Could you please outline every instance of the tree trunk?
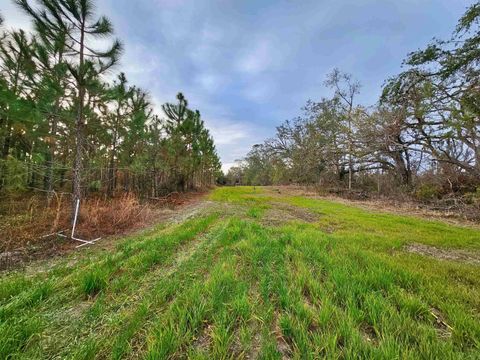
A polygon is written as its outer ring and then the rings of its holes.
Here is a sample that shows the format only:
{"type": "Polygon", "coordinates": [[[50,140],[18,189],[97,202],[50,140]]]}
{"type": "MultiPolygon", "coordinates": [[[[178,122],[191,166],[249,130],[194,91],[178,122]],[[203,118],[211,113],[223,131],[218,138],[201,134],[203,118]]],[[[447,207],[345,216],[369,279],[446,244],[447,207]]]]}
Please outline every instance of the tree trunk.
{"type": "Polygon", "coordinates": [[[408,166],[406,166],[404,158],[401,152],[399,151],[395,151],[392,155],[395,162],[395,167],[399,178],[402,184],[403,185],[410,186],[411,182],[411,171],[408,166]]]}
{"type": "Polygon", "coordinates": [[[11,124],[9,120],[7,118],[6,125],[6,134],[3,145],[2,152],[2,159],[6,160],[8,156],[10,151],[11,137],[12,136],[11,131],[11,124]]]}
{"type": "Polygon", "coordinates": [[[353,171],[353,164],[352,153],[353,149],[352,142],[352,133],[351,118],[352,106],[350,106],[349,115],[348,125],[349,129],[349,133],[348,140],[349,144],[348,145],[349,149],[348,170],[348,189],[350,190],[352,189],[353,171]]]}
{"type": "Polygon", "coordinates": [[[45,190],[47,190],[47,203],[49,206],[53,196],[53,182],[54,184],[53,175],[53,169],[55,158],[55,141],[57,126],[57,122],[55,116],[55,114],[52,122],[49,147],[49,150],[47,156],[46,182],[45,186],[45,190]]]}
{"type": "MultiPolygon", "coordinates": [[[[75,125],[76,125],[75,133],[76,139],[76,149],[74,162],[73,177],[72,215],[74,215],[75,210],[77,201],[81,201],[82,195],[82,181],[83,153],[83,144],[84,140],[83,127],[84,127],[83,120],[83,105],[84,91],[82,88],[80,91],[81,95],[79,95],[79,108],[75,125]]],[[[73,216],[72,219],[73,222],[73,216]]]]}
{"type": "Polygon", "coordinates": [[[82,193],[82,171],[84,139],[84,112],[85,87],[84,80],[85,82],[84,67],[84,37],[85,35],[84,22],[81,26],[79,49],[80,53],[78,77],[77,81],[78,95],[78,102],[77,117],[75,123],[76,150],[75,154],[73,174],[72,215],[72,221],[73,223],[77,201],[81,203],[82,193]]]}
{"type": "Polygon", "coordinates": [[[109,163],[108,176],[108,182],[107,195],[112,198],[116,185],[116,173],[115,166],[116,144],[116,137],[114,137],[114,142],[111,154],[109,163]]]}

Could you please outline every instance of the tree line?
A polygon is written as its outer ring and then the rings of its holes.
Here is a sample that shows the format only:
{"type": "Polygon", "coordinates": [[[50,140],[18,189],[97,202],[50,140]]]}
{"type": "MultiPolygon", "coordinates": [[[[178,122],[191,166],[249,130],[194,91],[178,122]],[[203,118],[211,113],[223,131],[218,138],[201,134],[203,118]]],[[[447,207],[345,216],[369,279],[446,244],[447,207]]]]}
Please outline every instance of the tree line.
{"type": "Polygon", "coordinates": [[[480,15],[480,2],[466,9],[450,39],[444,40],[435,40],[424,49],[410,53],[404,62],[404,71],[384,83],[381,97],[375,106],[364,106],[357,101],[362,86],[352,76],[335,69],[327,77],[325,84],[333,94],[318,101],[308,100],[301,115],[278,126],[274,137],[254,146],[249,153],[230,170],[227,176],[228,182],[258,185],[298,183],[357,189],[383,191],[423,191],[432,196],[447,192],[459,192],[474,191],[480,184],[480,15]]]}
{"type": "Polygon", "coordinates": [[[180,191],[212,185],[220,169],[220,163],[213,140],[198,111],[191,110],[183,94],[179,93],[176,102],[162,105],[163,116],[156,115],[147,91],[129,83],[124,73],[120,72],[113,80],[109,80],[120,58],[123,47],[120,41],[113,38],[113,26],[107,17],[96,15],[94,3],[88,0],[15,0],[16,5],[32,20],[33,31],[1,29],[0,34],[0,192],[7,194],[35,189],[44,191],[50,199],[53,193],[61,191],[72,193],[73,204],[91,192],[101,192],[113,197],[119,191],[134,192],[139,195],[155,197],[173,191],[180,191]]]}

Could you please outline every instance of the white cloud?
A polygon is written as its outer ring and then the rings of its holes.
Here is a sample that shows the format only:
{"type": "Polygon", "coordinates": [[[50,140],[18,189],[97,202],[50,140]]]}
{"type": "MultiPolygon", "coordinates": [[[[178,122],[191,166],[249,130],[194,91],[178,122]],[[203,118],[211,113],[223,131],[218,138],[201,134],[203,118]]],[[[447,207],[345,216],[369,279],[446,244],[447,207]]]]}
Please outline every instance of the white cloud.
{"type": "Polygon", "coordinates": [[[222,163],[222,170],[224,174],[227,174],[230,168],[236,165],[236,162],[230,162],[226,163],[222,163]]]}
{"type": "Polygon", "coordinates": [[[273,93],[272,81],[264,81],[255,79],[255,81],[250,82],[248,86],[246,86],[242,93],[244,97],[257,103],[264,103],[272,97],[273,93]]]}
{"type": "Polygon", "coordinates": [[[199,66],[205,66],[212,69],[216,59],[221,59],[223,54],[221,50],[226,41],[225,34],[229,30],[216,27],[208,23],[204,24],[191,48],[187,54],[193,62],[195,64],[199,66]]]}
{"type": "Polygon", "coordinates": [[[186,5],[187,1],[185,0],[156,0],[156,1],[161,7],[166,8],[164,7],[177,8],[182,7],[186,5]]]}
{"type": "Polygon", "coordinates": [[[253,48],[248,47],[240,58],[237,64],[237,69],[242,72],[252,75],[255,75],[264,71],[273,64],[273,51],[271,43],[267,38],[263,38],[256,43],[253,48]]]}
{"type": "Polygon", "coordinates": [[[22,29],[28,31],[30,31],[32,28],[31,20],[22,12],[19,9],[12,1],[2,0],[2,4],[0,10],[1,13],[4,20],[3,28],[10,29],[12,28],[17,29],[22,29]]]}
{"type": "Polygon", "coordinates": [[[208,72],[204,72],[195,76],[195,83],[199,85],[203,90],[210,92],[214,92],[218,90],[222,87],[225,82],[225,80],[220,76],[216,74],[208,72]]]}
{"type": "Polygon", "coordinates": [[[220,122],[216,122],[209,126],[210,131],[215,141],[215,145],[228,145],[237,144],[251,135],[249,130],[246,126],[246,124],[240,123],[227,123],[223,120],[220,122]]]}

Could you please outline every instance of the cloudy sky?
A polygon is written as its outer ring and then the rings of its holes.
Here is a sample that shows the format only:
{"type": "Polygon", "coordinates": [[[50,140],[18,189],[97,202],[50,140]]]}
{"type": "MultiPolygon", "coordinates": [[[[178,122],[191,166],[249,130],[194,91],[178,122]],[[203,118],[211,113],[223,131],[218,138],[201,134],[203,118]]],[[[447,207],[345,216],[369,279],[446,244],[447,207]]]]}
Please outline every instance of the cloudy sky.
{"type": "MultiPolygon", "coordinates": [[[[362,84],[361,102],[366,105],[375,104],[385,79],[399,72],[401,63],[407,53],[425,46],[433,37],[445,38],[450,35],[459,17],[473,1],[460,0],[218,0],[96,0],[98,12],[106,15],[114,22],[116,34],[125,44],[125,52],[118,70],[124,71],[132,84],[138,85],[149,91],[158,109],[163,102],[174,101],[177,92],[182,91],[193,108],[199,109],[213,135],[225,169],[247,152],[251,145],[273,135],[278,124],[297,115],[305,101],[328,95],[330,91],[323,86],[324,76],[335,67],[353,74],[362,84]]],[[[5,19],[5,26],[28,28],[28,21],[12,4],[10,0],[0,0],[0,11],[5,19]]]]}

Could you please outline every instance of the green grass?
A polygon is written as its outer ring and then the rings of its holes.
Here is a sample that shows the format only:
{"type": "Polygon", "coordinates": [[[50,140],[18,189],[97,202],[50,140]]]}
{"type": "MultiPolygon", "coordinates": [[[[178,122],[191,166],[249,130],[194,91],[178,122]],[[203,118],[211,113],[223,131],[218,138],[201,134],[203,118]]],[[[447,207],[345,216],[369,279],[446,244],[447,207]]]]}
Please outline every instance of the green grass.
{"type": "Polygon", "coordinates": [[[462,262],[442,260],[406,252],[404,246],[415,242],[447,249],[480,250],[480,234],[478,230],[415,218],[368,211],[334,202],[282,195],[263,188],[237,187],[216,189],[209,197],[213,202],[202,215],[179,224],[162,224],[142,234],[122,239],[113,250],[101,250],[93,247],[39,269],[5,274],[0,280],[0,358],[25,359],[58,358],[90,359],[95,358],[147,358],[235,359],[240,358],[276,359],[288,358],[303,359],[329,358],[334,359],[480,359],[480,266],[462,262]],[[292,220],[295,211],[309,212],[315,221],[292,220]],[[268,222],[274,211],[276,219],[286,218],[283,222],[268,222]]]}

